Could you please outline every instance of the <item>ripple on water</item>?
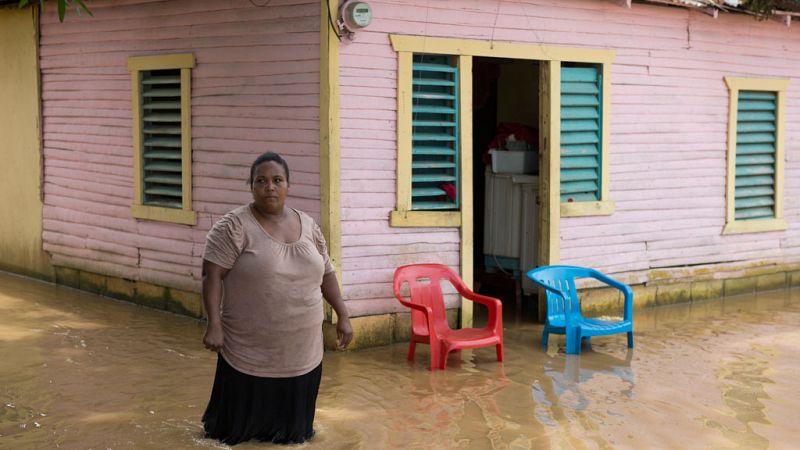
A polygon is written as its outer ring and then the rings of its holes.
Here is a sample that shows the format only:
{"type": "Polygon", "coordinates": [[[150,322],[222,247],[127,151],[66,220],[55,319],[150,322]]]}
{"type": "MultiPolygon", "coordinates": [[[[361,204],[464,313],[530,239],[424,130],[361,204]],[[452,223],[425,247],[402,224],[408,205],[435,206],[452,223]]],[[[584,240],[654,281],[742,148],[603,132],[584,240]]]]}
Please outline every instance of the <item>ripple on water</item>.
{"type": "MultiPolygon", "coordinates": [[[[318,449],[430,448],[521,449],[561,447],[679,448],[782,447],[799,439],[793,405],[800,403],[800,380],[795,375],[800,357],[800,296],[795,292],[704,302],[635,312],[636,348],[628,352],[623,335],[597,338],[580,356],[564,355],[564,337],[552,336],[548,348],[539,348],[541,326],[509,321],[505,330],[505,363],[497,364],[493,348],[464,351],[450,356],[447,371],[429,372],[429,348],[421,344],[413,361],[406,361],[407,343],[363,351],[326,354],[316,422],[317,437],[297,448],[318,449]]],[[[203,323],[71,290],[0,274],[0,427],[0,435],[25,448],[229,448],[203,436],[200,416],[208,400],[216,356],[202,349],[203,323]]],[[[265,448],[264,444],[246,443],[236,449],[265,448]]]]}

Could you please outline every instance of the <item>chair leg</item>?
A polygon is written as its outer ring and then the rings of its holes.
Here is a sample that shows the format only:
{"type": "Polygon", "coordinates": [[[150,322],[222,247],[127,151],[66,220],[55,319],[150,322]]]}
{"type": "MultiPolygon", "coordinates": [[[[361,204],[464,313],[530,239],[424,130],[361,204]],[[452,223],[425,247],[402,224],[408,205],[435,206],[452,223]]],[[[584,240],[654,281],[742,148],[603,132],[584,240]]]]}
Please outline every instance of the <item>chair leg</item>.
{"type": "Polygon", "coordinates": [[[441,344],[441,348],[439,353],[439,357],[438,366],[441,370],[446,370],[447,359],[449,354],[452,350],[446,344],[442,342],[441,344]]]}
{"type": "Polygon", "coordinates": [[[498,362],[502,362],[504,358],[503,351],[503,345],[504,344],[500,343],[496,345],[496,353],[498,362]]]}
{"type": "Polygon", "coordinates": [[[566,354],[580,354],[581,340],[581,331],[580,327],[571,327],[566,330],[566,354]]]}
{"type": "Polygon", "coordinates": [[[633,336],[633,332],[631,331],[629,332],[627,332],[627,336],[628,348],[632,348],[634,347],[633,336]]]}
{"type": "Polygon", "coordinates": [[[430,365],[431,371],[437,370],[441,364],[441,350],[439,342],[430,342],[430,365]]]}
{"type": "Polygon", "coordinates": [[[541,343],[543,347],[547,347],[548,346],[549,336],[549,327],[545,324],[542,336],[541,343]]]}
{"type": "Polygon", "coordinates": [[[413,360],[415,354],[416,342],[412,339],[410,343],[409,350],[407,357],[408,360],[413,360]]]}
{"type": "Polygon", "coordinates": [[[439,367],[442,371],[446,369],[447,359],[449,354],[450,353],[446,351],[442,351],[440,357],[440,362],[439,367]]]}

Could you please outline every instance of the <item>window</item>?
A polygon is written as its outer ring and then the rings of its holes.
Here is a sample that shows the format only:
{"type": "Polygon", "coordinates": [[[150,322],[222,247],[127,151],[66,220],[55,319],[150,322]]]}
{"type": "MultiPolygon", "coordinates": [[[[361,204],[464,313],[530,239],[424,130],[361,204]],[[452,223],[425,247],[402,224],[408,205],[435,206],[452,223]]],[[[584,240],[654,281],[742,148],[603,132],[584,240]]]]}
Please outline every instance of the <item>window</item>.
{"type": "Polygon", "coordinates": [[[783,230],[787,227],[782,217],[783,183],[783,116],[785,93],[789,82],[785,80],[753,79],[725,77],[730,93],[730,103],[728,132],[726,224],[723,234],[783,230]]]}
{"type": "Polygon", "coordinates": [[[415,54],[413,59],[412,98],[412,143],[411,210],[455,210],[459,208],[458,102],[458,69],[453,63],[453,58],[449,56],[437,55],[415,54]]]}
{"type": "Polygon", "coordinates": [[[134,170],[134,202],[131,213],[137,218],[194,225],[197,217],[192,209],[191,190],[191,149],[190,72],[194,64],[194,57],[190,54],[129,57],[128,66],[132,79],[134,170]]]}
{"type": "Polygon", "coordinates": [[[613,203],[609,202],[608,175],[608,162],[606,157],[608,150],[608,128],[607,123],[608,99],[607,65],[563,62],[561,66],[560,95],[560,184],[561,216],[607,215],[613,213],[613,203]]]}
{"type": "Polygon", "coordinates": [[[561,85],[561,181],[560,194],[562,202],[583,201],[598,201],[601,197],[600,186],[602,181],[601,165],[602,161],[601,152],[602,123],[601,118],[601,103],[602,75],[596,66],[562,66],[561,85]]]}
{"type": "Polygon", "coordinates": [[[461,140],[464,101],[469,105],[471,92],[460,89],[465,72],[471,77],[471,59],[467,57],[417,52],[400,51],[398,55],[398,151],[397,206],[391,217],[392,226],[411,227],[419,226],[452,227],[461,227],[462,201],[462,188],[466,178],[471,184],[471,176],[464,177],[465,162],[462,154],[466,151],[461,140]]]}

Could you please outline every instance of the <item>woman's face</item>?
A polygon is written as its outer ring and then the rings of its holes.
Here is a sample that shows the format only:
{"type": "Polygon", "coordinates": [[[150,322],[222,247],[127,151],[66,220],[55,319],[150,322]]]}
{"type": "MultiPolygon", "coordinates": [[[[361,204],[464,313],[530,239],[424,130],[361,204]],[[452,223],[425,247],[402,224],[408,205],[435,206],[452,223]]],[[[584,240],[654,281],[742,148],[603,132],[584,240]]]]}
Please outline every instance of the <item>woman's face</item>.
{"type": "Polygon", "coordinates": [[[288,192],[289,185],[286,174],[281,164],[273,161],[267,161],[260,164],[255,168],[251,190],[255,204],[260,210],[266,213],[280,213],[283,209],[286,196],[288,192]]]}

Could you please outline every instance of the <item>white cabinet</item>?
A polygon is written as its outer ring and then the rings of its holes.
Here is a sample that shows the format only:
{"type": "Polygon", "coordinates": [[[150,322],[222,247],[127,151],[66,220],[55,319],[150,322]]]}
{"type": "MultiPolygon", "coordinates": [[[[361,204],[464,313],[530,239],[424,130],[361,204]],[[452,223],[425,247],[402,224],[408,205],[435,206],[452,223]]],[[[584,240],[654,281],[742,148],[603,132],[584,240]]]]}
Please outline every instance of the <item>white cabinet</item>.
{"type": "Polygon", "coordinates": [[[537,210],[538,176],[530,175],[495,173],[487,169],[485,177],[484,242],[483,254],[488,267],[501,267],[506,271],[512,271],[522,280],[522,288],[525,293],[535,293],[535,285],[525,276],[525,272],[535,266],[537,249],[537,210]]]}

